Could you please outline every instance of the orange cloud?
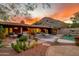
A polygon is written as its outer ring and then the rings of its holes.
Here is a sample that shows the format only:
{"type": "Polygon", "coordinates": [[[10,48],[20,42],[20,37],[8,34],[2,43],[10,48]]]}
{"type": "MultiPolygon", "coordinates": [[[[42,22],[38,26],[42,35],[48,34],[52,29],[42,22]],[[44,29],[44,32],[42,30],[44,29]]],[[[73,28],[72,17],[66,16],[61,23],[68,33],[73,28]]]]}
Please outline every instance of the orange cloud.
{"type": "Polygon", "coordinates": [[[66,18],[70,17],[75,13],[79,11],[79,4],[72,4],[68,5],[61,9],[61,11],[59,11],[53,15],[52,16],[53,18],[58,19],[62,21],[66,20],[66,18]]]}
{"type": "MultiPolygon", "coordinates": [[[[58,10],[54,15],[53,12],[51,16],[50,14],[49,17],[57,19],[63,21],[68,20],[65,18],[69,18],[70,17],[75,13],[79,11],[79,4],[65,4],[67,5],[62,4],[61,6],[64,6],[58,10]]],[[[11,20],[12,22],[21,23],[21,21],[24,21],[25,24],[30,24],[28,25],[35,23],[35,22],[40,20],[40,18],[38,17],[34,18],[30,18],[19,16],[15,17],[14,16],[11,20]]]]}
{"type": "Polygon", "coordinates": [[[22,23],[30,25],[38,21],[39,21],[40,18],[36,17],[37,18],[31,18],[19,16],[15,16],[17,17],[12,17],[10,20],[10,22],[18,23],[22,23]]]}

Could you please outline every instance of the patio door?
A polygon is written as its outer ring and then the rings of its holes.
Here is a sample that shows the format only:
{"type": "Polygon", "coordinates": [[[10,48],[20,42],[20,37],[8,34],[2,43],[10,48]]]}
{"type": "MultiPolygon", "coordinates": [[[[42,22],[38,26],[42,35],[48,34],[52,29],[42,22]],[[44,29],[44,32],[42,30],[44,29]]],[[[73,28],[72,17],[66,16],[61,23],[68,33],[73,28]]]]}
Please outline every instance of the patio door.
{"type": "Polygon", "coordinates": [[[50,28],[48,28],[48,33],[51,34],[52,34],[52,29],[50,28]]]}
{"type": "Polygon", "coordinates": [[[13,30],[14,33],[16,34],[20,33],[20,28],[16,27],[14,27],[13,30]]]}

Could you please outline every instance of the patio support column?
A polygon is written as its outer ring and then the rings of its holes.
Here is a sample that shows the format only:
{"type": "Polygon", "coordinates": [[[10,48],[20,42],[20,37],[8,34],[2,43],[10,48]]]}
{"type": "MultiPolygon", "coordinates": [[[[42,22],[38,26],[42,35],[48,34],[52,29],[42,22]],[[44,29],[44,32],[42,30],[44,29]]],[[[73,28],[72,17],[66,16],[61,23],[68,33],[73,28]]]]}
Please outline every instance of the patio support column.
{"type": "Polygon", "coordinates": [[[8,36],[9,32],[9,31],[7,27],[5,28],[5,32],[8,36]]]}
{"type": "Polygon", "coordinates": [[[21,35],[23,32],[23,28],[21,26],[20,31],[21,35]]]}
{"type": "Polygon", "coordinates": [[[52,29],[50,28],[48,28],[48,33],[51,34],[52,34],[52,29]]]}
{"type": "Polygon", "coordinates": [[[10,28],[8,28],[8,35],[10,32],[10,28]]]}

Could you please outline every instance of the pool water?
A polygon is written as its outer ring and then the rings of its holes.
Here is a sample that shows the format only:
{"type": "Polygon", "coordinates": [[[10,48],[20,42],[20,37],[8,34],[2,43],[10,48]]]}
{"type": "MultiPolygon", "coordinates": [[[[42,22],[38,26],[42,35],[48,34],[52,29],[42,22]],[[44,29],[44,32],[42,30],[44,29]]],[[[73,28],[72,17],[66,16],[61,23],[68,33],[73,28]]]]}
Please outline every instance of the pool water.
{"type": "Polygon", "coordinates": [[[65,35],[63,38],[67,40],[75,41],[75,36],[71,35],[65,35]]]}

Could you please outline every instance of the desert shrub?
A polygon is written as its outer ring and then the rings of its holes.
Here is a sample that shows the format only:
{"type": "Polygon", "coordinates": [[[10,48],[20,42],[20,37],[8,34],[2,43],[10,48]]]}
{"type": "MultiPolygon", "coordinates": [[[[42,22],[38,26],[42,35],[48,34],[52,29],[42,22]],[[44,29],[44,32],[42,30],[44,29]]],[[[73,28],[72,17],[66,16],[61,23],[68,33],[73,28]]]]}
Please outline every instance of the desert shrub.
{"type": "Polygon", "coordinates": [[[19,41],[18,40],[16,44],[12,43],[11,45],[14,50],[19,53],[22,51],[27,49],[25,42],[24,43],[19,41]],[[21,43],[21,44],[20,45],[20,43],[21,43]],[[22,43],[23,43],[23,44],[22,45],[22,43]]]}
{"type": "Polygon", "coordinates": [[[27,36],[22,36],[18,39],[20,40],[16,40],[16,44],[12,43],[11,45],[14,50],[19,53],[20,52],[23,50],[26,50],[27,49],[25,41],[26,43],[27,39],[27,36]]]}
{"type": "Polygon", "coordinates": [[[16,44],[18,44],[20,49],[23,49],[23,45],[22,42],[18,41],[18,43],[16,44]]]}
{"type": "Polygon", "coordinates": [[[13,48],[16,46],[12,43],[11,46],[13,48]]]}
{"type": "Polygon", "coordinates": [[[34,47],[37,43],[37,39],[33,40],[30,42],[27,41],[27,36],[22,36],[18,39],[20,40],[16,40],[16,44],[12,43],[11,45],[14,50],[19,53],[20,52],[34,47]],[[25,43],[28,42],[27,44],[25,43]]]}
{"type": "Polygon", "coordinates": [[[28,49],[25,42],[23,42],[23,50],[24,50],[28,49]]]}
{"type": "Polygon", "coordinates": [[[11,45],[14,50],[19,53],[22,51],[19,47],[19,45],[17,44],[12,43],[11,45]]]}
{"type": "Polygon", "coordinates": [[[18,53],[22,51],[19,47],[17,43],[14,47],[15,47],[15,49],[18,53]]]}
{"type": "Polygon", "coordinates": [[[5,32],[5,28],[4,30],[3,26],[0,26],[0,39],[4,39],[6,37],[5,32]]]}
{"type": "Polygon", "coordinates": [[[3,47],[3,39],[5,39],[6,35],[5,34],[5,30],[2,25],[1,27],[0,25],[0,48],[3,47]]]}
{"type": "Polygon", "coordinates": [[[29,45],[29,48],[32,48],[37,45],[37,41],[36,40],[32,40],[29,45]]]}
{"type": "Polygon", "coordinates": [[[3,44],[0,44],[0,48],[4,47],[3,44]]]}
{"type": "Polygon", "coordinates": [[[26,50],[27,49],[25,41],[26,43],[27,39],[28,41],[27,36],[21,36],[19,39],[21,48],[23,49],[21,50],[26,50]]]}
{"type": "Polygon", "coordinates": [[[1,45],[2,41],[0,38],[0,43],[1,45]]]}
{"type": "Polygon", "coordinates": [[[2,48],[3,47],[2,40],[0,40],[0,48],[2,48]]]}
{"type": "Polygon", "coordinates": [[[19,41],[27,41],[27,36],[21,36],[19,39],[19,41]]]}

